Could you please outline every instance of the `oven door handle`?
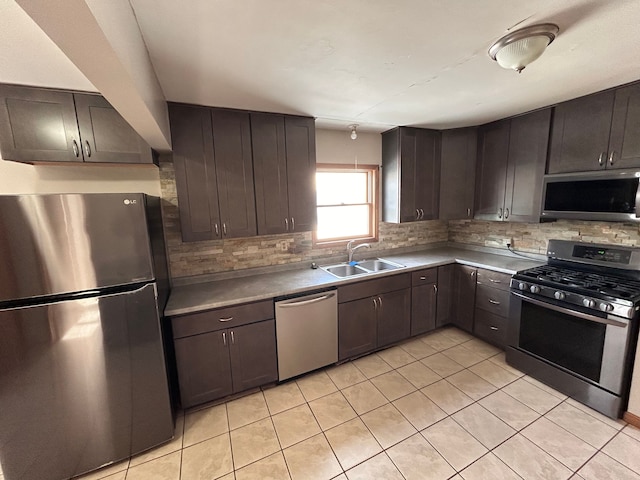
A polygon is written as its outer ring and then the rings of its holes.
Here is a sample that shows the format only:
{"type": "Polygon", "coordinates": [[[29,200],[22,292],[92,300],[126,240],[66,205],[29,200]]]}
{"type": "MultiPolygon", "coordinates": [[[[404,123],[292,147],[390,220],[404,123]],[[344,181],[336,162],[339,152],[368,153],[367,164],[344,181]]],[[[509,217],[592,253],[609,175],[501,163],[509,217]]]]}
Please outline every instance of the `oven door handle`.
{"type": "Polygon", "coordinates": [[[535,305],[562,313],[565,313],[586,320],[609,325],[626,328],[628,325],[628,320],[624,321],[618,321],[607,318],[603,318],[578,311],[569,308],[556,306],[556,305],[531,298],[518,292],[511,291],[511,294],[535,305]]]}

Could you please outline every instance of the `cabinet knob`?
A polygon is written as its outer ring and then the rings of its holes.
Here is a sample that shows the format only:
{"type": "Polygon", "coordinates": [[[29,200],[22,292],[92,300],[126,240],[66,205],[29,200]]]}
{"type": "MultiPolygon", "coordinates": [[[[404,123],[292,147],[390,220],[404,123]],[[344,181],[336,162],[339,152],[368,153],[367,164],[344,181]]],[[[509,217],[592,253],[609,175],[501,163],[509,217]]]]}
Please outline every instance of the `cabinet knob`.
{"type": "Polygon", "coordinates": [[[467,208],[467,217],[470,217],[471,215],[471,209],[469,208],[467,208]]]}
{"type": "Polygon", "coordinates": [[[437,294],[438,290],[437,285],[435,284],[433,285],[434,291],[434,293],[437,294]]]}
{"type": "Polygon", "coordinates": [[[85,153],[87,157],[91,157],[91,149],[90,145],[88,141],[85,141],[85,153]]]}
{"type": "Polygon", "coordinates": [[[227,345],[226,338],[226,332],[223,332],[222,335],[223,341],[223,345],[225,346],[227,345]]]}
{"type": "Polygon", "coordinates": [[[234,333],[233,331],[230,332],[231,338],[231,343],[234,344],[235,344],[234,333]]]}
{"type": "Polygon", "coordinates": [[[503,214],[503,209],[501,208],[499,208],[498,213],[498,218],[501,219],[503,214]]]}
{"type": "Polygon", "coordinates": [[[490,303],[494,305],[500,305],[500,302],[492,299],[490,298],[488,299],[489,303],[490,303]]]}
{"type": "Polygon", "coordinates": [[[222,322],[228,322],[234,319],[232,318],[234,317],[228,317],[224,318],[220,318],[219,321],[222,322]]]}
{"type": "Polygon", "coordinates": [[[497,331],[498,329],[498,327],[494,326],[490,326],[490,329],[494,331],[497,331]]]}
{"type": "Polygon", "coordinates": [[[615,152],[613,149],[610,153],[608,161],[609,163],[609,165],[614,165],[614,162],[615,152]]]}
{"type": "Polygon", "coordinates": [[[288,218],[286,218],[284,219],[285,225],[285,229],[288,233],[289,230],[289,227],[288,218]]]}
{"type": "Polygon", "coordinates": [[[226,222],[224,222],[223,225],[223,235],[227,236],[225,235],[227,235],[227,231],[226,222]]]}
{"type": "Polygon", "coordinates": [[[598,161],[599,166],[603,166],[604,164],[604,162],[605,152],[601,152],[599,156],[598,161]]]}
{"type": "Polygon", "coordinates": [[[420,219],[424,219],[424,211],[421,207],[420,212],[420,219]]]}
{"type": "Polygon", "coordinates": [[[74,138],[73,140],[73,144],[72,144],[74,155],[77,157],[79,157],[79,150],[77,141],[74,138]]]}
{"type": "Polygon", "coordinates": [[[510,213],[508,208],[506,208],[505,211],[504,218],[506,219],[508,218],[510,213]]]}
{"type": "Polygon", "coordinates": [[[377,309],[378,307],[376,298],[373,298],[374,309],[377,309]]]}
{"type": "Polygon", "coordinates": [[[419,220],[420,218],[420,213],[419,209],[416,209],[416,220],[419,220]]]}
{"type": "Polygon", "coordinates": [[[291,231],[295,231],[295,218],[293,217],[291,217],[291,231]]]}

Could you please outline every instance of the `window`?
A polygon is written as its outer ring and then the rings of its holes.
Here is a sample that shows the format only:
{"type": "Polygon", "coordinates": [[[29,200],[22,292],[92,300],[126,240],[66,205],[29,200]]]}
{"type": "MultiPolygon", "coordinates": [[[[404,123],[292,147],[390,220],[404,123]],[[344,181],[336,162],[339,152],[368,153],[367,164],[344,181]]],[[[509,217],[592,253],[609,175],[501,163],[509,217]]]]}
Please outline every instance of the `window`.
{"type": "Polygon", "coordinates": [[[315,233],[315,243],[330,243],[355,239],[362,239],[377,240],[377,210],[376,206],[378,166],[365,165],[357,166],[335,165],[323,164],[317,166],[316,175],[317,207],[317,229],[315,233]]]}

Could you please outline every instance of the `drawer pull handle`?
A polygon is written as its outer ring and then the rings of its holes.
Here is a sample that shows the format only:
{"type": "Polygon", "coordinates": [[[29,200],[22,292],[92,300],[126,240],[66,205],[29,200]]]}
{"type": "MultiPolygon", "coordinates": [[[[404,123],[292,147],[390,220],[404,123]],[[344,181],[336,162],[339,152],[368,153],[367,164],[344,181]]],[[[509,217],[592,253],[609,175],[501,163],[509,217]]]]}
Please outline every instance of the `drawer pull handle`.
{"type": "Polygon", "coordinates": [[[421,275],[420,280],[424,280],[422,281],[426,280],[426,277],[424,276],[422,276],[421,275]]]}
{"type": "Polygon", "coordinates": [[[503,283],[499,280],[491,279],[490,277],[489,281],[493,283],[503,283]]]}
{"type": "Polygon", "coordinates": [[[233,320],[234,317],[228,317],[224,318],[220,318],[219,321],[222,322],[228,322],[232,320],[233,320]]]}
{"type": "Polygon", "coordinates": [[[492,304],[496,305],[500,305],[500,302],[492,299],[488,299],[488,301],[492,304]]]}
{"type": "Polygon", "coordinates": [[[223,340],[223,345],[225,346],[227,345],[226,336],[226,332],[223,332],[222,336],[223,340]]]}
{"type": "Polygon", "coordinates": [[[434,293],[437,294],[438,290],[437,285],[435,284],[433,285],[434,291],[434,293]]]}
{"type": "Polygon", "coordinates": [[[490,329],[494,331],[497,331],[498,329],[498,327],[492,326],[490,326],[490,329]]]}
{"type": "Polygon", "coordinates": [[[231,337],[231,342],[233,346],[235,344],[234,333],[232,330],[230,333],[231,337]]]}

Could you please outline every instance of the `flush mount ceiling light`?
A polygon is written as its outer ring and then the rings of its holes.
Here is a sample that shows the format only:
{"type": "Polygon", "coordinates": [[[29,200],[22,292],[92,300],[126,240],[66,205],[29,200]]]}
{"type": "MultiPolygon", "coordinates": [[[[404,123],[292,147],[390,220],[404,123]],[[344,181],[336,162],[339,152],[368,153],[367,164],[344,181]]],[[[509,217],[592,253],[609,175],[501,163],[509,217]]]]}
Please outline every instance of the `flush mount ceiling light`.
{"type": "Polygon", "coordinates": [[[356,130],[359,125],[357,124],[351,124],[353,125],[349,125],[348,128],[351,132],[350,137],[352,140],[356,140],[357,138],[357,132],[356,130]]]}
{"type": "Polygon", "coordinates": [[[509,33],[498,40],[491,46],[488,53],[491,58],[497,61],[500,66],[507,69],[513,69],[520,73],[525,67],[540,57],[547,47],[555,38],[558,33],[559,29],[557,25],[549,23],[545,23],[522,28],[509,33]]]}

